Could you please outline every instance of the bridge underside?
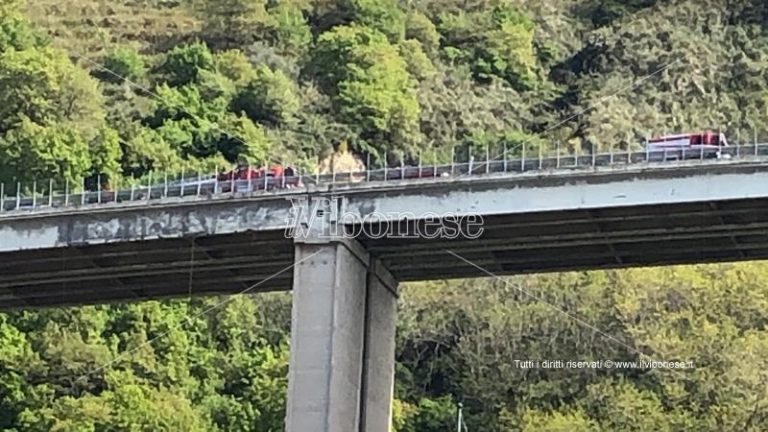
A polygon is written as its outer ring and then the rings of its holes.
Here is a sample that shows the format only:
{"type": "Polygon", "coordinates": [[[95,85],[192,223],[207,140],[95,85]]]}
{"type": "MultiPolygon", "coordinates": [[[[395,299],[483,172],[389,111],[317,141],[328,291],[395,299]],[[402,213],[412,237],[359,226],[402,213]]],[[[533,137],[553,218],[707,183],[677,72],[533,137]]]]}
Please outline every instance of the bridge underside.
{"type": "MultiPolygon", "coordinates": [[[[764,259],[768,258],[768,200],[736,200],[728,201],[519,214],[484,218],[483,233],[479,239],[373,239],[361,237],[360,241],[373,257],[379,258],[399,281],[473,277],[593,269],[764,259]]],[[[281,230],[177,239],[168,239],[0,253],[0,309],[39,307],[187,296],[191,294],[221,294],[289,290],[293,282],[294,244],[281,230]]]]}
{"type": "Polygon", "coordinates": [[[386,239],[365,241],[366,246],[401,280],[474,277],[482,276],[553,272],[580,270],[764,259],[768,257],[768,200],[738,200],[716,202],[536,213],[484,218],[484,234],[477,240],[406,240],[386,239]]]}
{"type": "Polygon", "coordinates": [[[180,238],[34,250],[0,254],[0,308],[31,307],[109,302],[208,294],[227,294],[245,291],[256,292],[290,289],[292,278],[293,244],[279,232],[260,232],[192,238],[180,238]]]}

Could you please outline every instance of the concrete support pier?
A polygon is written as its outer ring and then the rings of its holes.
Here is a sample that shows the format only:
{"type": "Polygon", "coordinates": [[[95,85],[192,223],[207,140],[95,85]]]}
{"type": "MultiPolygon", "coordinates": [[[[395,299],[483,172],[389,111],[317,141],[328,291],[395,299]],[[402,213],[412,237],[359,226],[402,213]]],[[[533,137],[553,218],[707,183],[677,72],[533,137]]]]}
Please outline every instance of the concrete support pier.
{"type": "Polygon", "coordinates": [[[397,281],[355,241],[347,239],[311,241],[297,239],[294,275],[291,344],[286,426],[286,432],[388,432],[390,428],[394,373],[395,329],[397,301],[397,281]]]}

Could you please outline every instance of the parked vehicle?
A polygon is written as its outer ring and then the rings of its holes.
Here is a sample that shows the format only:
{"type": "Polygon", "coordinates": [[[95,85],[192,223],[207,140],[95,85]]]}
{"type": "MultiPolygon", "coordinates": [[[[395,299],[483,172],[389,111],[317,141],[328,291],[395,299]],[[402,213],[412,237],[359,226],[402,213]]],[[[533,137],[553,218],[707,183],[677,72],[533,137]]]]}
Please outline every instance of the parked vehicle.
{"type": "Polygon", "coordinates": [[[220,192],[231,192],[233,185],[235,192],[247,192],[255,190],[288,189],[301,186],[301,179],[293,167],[284,167],[280,165],[273,165],[267,168],[255,168],[247,166],[241,166],[233,170],[219,174],[217,177],[220,192]]]}
{"type": "Polygon", "coordinates": [[[729,146],[727,139],[723,133],[717,133],[710,131],[705,132],[689,133],[669,135],[659,137],[648,140],[645,146],[651,160],[689,159],[702,157],[707,158],[728,158],[731,156],[723,150],[729,146]]]}

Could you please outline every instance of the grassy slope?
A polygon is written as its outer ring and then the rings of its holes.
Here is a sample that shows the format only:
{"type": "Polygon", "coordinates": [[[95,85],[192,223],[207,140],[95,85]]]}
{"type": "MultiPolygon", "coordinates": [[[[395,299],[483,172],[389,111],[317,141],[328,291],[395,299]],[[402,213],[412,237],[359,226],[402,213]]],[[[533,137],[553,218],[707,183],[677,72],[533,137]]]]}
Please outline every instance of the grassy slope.
{"type": "Polygon", "coordinates": [[[181,2],[162,0],[72,0],[65,2],[57,0],[35,0],[27,4],[27,14],[38,27],[49,35],[55,45],[68,51],[75,56],[84,55],[97,56],[112,45],[125,43],[132,44],[143,50],[150,48],[161,49],[171,46],[181,41],[193,38],[199,28],[199,21],[193,16],[193,12],[181,2]]]}

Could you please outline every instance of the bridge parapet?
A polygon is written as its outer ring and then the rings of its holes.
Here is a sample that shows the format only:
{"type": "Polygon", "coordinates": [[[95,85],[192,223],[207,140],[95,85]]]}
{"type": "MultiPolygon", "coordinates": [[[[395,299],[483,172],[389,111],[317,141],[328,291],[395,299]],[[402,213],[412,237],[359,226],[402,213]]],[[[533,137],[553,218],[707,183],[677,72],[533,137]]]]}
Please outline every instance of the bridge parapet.
{"type": "Polygon", "coordinates": [[[685,167],[694,164],[768,162],[768,144],[750,144],[727,148],[723,153],[730,158],[725,160],[712,159],[713,153],[676,150],[629,152],[611,151],[607,153],[550,155],[540,154],[526,157],[525,153],[513,158],[508,157],[506,149],[499,157],[476,161],[454,162],[445,165],[409,166],[375,169],[360,172],[334,173],[324,175],[314,174],[300,174],[290,177],[238,180],[220,180],[216,175],[202,176],[198,173],[169,179],[166,174],[162,183],[149,183],[145,185],[132,184],[129,188],[110,190],[86,190],[81,187],[74,189],[69,183],[57,184],[51,181],[29,185],[0,183],[0,218],[7,214],[44,213],[59,209],[87,209],[97,207],[109,207],[138,206],[179,201],[189,202],[219,199],[301,193],[312,193],[353,185],[363,187],[377,187],[382,183],[405,183],[422,180],[446,181],[491,175],[500,175],[512,177],[572,172],[635,169],[657,169],[685,167]]]}

